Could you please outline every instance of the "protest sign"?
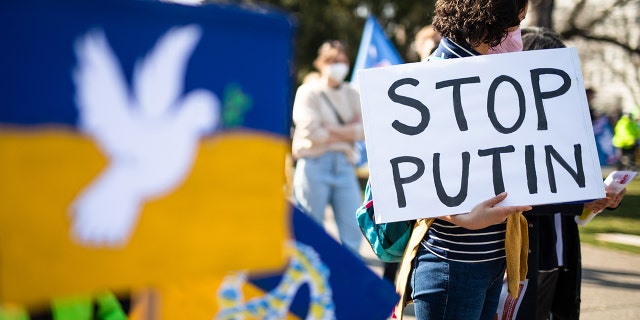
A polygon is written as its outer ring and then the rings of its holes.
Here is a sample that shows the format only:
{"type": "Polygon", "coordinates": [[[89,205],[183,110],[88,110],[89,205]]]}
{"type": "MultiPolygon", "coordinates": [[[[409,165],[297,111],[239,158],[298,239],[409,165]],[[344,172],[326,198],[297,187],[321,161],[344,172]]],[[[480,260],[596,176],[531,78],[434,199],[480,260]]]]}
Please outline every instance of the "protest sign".
{"type": "Polygon", "coordinates": [[[577,51],[573,48],[441,60],[362,70],[358,73],[372,190],[376,202],[376,223],[416,219],[469,212],[475,205],[506,190],[508,197],[499,205],[532,205],[586,200],[604,197],[602,179],[577,51]]]}
{"type": "Polygon", "coordinates": [[[283,245],[289,236],[287,205],[283,193],[284,177],[282,171],[288,143],[293,21],[281,12],[248,9],[230,5],[187,6],[153,1],[87,1],[81,0],[47,1],[30,0],[0,3],[0,27],[9,31],[4,39],[8,44],[0,54],[3,81],[0,87],[0,263],[0,302],[44,306],[53,298],[90,295],[100,289],[118,293],[169,281],[224,274],[236,270],[262,271],[280,269],[286,262],[283,245]],[[268,48],[256,59],[255,48],[268,48]]]}

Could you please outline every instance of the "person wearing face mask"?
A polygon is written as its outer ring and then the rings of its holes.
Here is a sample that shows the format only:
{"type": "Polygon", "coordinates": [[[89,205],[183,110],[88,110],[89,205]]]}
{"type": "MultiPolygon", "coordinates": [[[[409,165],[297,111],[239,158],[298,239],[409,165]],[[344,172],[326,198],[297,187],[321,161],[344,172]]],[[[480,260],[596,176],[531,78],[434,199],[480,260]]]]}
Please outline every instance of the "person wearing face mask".
{"type": "MultiPolygon", "coordinates": [[[[508,311],[518,320],[534,320],[561,319],[570,320],[579,319],[580,315],[581,270],[580,241],[578,227],[574,219],[575,215],[579,215],[585,210],[590,211],[613,210],[619,206],[625,195],[626,188],[616,194],[605,190],[607,197],[584,203],[570,203],[535,206],[529,211],[524,214],[528,221],[529,235],[528,283],[518,309],[508,311]]],[[[550,29],[535,27],[525,27],[520,32],[520,48],[512,47],[516,51],[524,51],[562,48],[566,48],[560,35],[550,29]]]]}
{"type": "Polygon", "coordinates": [[[319,71],[319,77],[300,86],[296,92],[292,114],[294,126],[292,141],[292,155],[297,160],[293,178],[293,196],[297,205],[306,212],[317,222],[322,225],[328,204],[332,208],[341,243],[353,252],[357,254],[363,236],[358,226],[354,215],[361,202],[361,191],[354,165],[359,154],[354,145],[355,141],[364,139],[359,93],[348,83],[344,82],[349,70],[349,61],[344,45],[339,41],[327,41],[320,46],[313,66],[319,71]]]}
{"type": "Polygon", "coordinates": [[[438,46],[441,39],[441,35],[436,31],[434,29],[432,25],[427,25],[420,29],[420,31],[416,34],[414,42],[414,50],[418,55],[421,61],[425,61],[434,50],[438,46]]]}
{"type": "MultiPolygon", "coordinates": [[[[509,303],[505,304],[504,310],[497,310],[498,318],[504,319],[508,313],[515,320],[548,320],[552,315],[554,319],[579,319],[580,303],[580,284],[581,270],[579,233],[574,217],[581,214],[584,210],[591,211],[612,210],[618,207],[625,194],[626,188],[617,194],[605,190],[607,197],[584,203],[564,203],[535,206],[524,214],[528,222],[529,246],[527,277],[528,283],[521,293],[520,301],[515,307],[509,303]]],[[[489,49],[488,54],[494,54],[565,47],[559,35],[551,30],[545,28],[527,27],[521,30],[520,27],[512,27],[501,43],[489,49]]]]}
{"type": "MultiPolygon", "coordinates": [[[[393,313],[393,318],[401,318],[407,303],[414,303],[415,318],[419,320],[470,319],[493,320],[497,309],[505,270],[508,270],[509,293],[516,296],[518,284],[526,275],[527,239],[526,220],[521,212],[531,210],[532,206],[495,206],[507,198],[505,192],[476,205],[468,214],[444,215],[434,218],[416,220],[396,278],[396,288],[401,298],[393,313]]],[[[489,49],[507,41],[509,33],[519,25],[527,10],[527,0],[436,0],[432,26],[442,37],[438,46],[424,63],[437,59],[453,59],[488,54],[489,49]]],[[[376,185],[369,182],[364,207],[371,211],[375,206],[376,185]]],[[[470,185],[469,188],[486,188],[482,185],[470,185]]]]}
{"type": "MultiPolygon", "coordinates": [[[[507,35],[502,41],[501,43],[493,47],[489,48],[487,54],[494,54],[514,52],[518,52],[523,50],[523,43],[520,26],[515,26],[517,27],[512,27],[507,35]]],[[[521,20],[525,18],[523,16],[521,20]]]]}

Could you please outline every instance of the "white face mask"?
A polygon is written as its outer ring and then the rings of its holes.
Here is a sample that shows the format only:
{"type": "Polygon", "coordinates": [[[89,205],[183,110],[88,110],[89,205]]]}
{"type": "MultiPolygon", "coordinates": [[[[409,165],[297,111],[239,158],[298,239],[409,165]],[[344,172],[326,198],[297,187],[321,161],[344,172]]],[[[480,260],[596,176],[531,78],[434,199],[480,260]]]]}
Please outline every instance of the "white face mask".
{"type": "Polygon", "coordinates": [[[488,54],[506,53],[511,52],[515,52],[522,51],[523,45],[520,26],[517,29],[508,33],[508,34],[498,46],[492,47],[488,50],[488,54]]]}
{"type": "Polygon", "coordinates": [[[333,79],[342,83],[349,71],[349,66],[345,63],[333,63],[335,64],[330,64],[325,67],[325,71],[327,75],[328,76],[333,79]]]}

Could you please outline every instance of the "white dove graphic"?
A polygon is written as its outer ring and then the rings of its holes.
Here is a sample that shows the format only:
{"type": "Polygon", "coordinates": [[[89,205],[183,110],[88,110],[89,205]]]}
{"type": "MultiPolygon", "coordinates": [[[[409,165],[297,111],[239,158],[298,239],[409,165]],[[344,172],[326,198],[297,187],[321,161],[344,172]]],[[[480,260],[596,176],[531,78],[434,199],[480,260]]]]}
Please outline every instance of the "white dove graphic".
{"type": "Polygon", "coordinates": [[[79,128],[96,141],[109,160],[105,170],[81,192],[71,205],[72,219],[71,236],[84,245],[117,247],[126,245],[133,231],[144,202],[168,194],[182,183],[191,170],[200,139],[205,135],[213,132],[219,120],[219,101],[213,93],[201,89],[182,95],[185,71],[190,57],[201,35],[201,30],[196,24],[170,29],[158,42],[146,57],[137,61],[134,68],[132,90],[128,90],[127,82],[117,58],[111,49],[102,31],[90,31],[76,42],[75,50],[78,60],[73,76],[76,88],[76,101],[79,111],[79,128]]]}

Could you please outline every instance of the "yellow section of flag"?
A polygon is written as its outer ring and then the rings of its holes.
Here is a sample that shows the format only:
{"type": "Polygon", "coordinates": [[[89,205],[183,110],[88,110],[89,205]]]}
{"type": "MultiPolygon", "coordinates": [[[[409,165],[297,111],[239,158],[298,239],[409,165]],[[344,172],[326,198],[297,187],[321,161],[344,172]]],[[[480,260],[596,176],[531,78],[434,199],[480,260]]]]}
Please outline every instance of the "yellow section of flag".
{"type": "Polygon", "coordinates": [[[275,136],[243,132],[219,134],[201,141],[191,173],[177,189],[163,197],[145,202],[131,238],[124,248],[92,247],[82,245],[72,239],[70,205],[80,192],[107,166],[108,162],[92,140],[73,131],[57,128],[31,130],[2,127],[0,134],[0,301],[26,305],[45,304],[52,297],[91,293],[106,288],[117,292],[167,282],[225,274],[232,270],[276,270],[286,263],[283,243],[289,238],[287,206],[283,189],[285,184],[283,163],[288,147],[285,140],[275,136]]]}
{"type": "MultiPolygon", "coordinates": [[[[155,290],[150,291],[157,299],[158,305],[148,306],[157,310],[159,320],[183,319],[198,320],[207,320],[216,319],[216,316],[221,309],[218,302],[218,291],[223,281],[223,277],[209,277],[200,279],[162,285],[155,290]]],[[[245,301],[265,296],[266,292],[248,282],[242,286],[242,300],[245,301]]],[[[284,320],[298,320],[299,318],[289,312],[284,320]]],[[[245,319],[259,319],[259,317],[253,318],[245,315],[245,319]]]]}

